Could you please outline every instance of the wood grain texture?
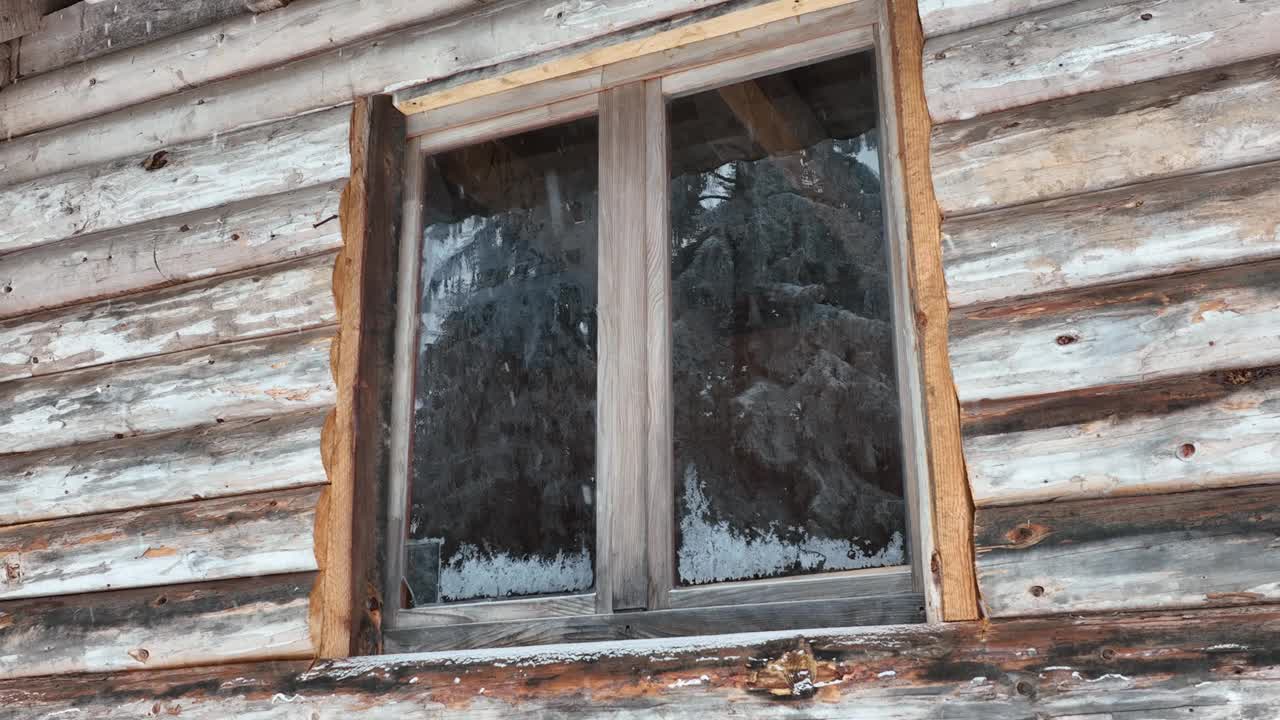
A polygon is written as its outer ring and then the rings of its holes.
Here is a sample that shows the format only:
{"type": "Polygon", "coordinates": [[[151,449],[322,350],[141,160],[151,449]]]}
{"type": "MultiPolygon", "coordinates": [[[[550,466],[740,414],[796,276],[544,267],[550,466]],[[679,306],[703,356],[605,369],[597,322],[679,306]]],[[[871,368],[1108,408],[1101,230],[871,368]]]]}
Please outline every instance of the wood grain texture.
{"type": "Polygon", "coordinates": [[[766,580],[715,583],[702,586],[677,588],[671,592],[670,603],[672,608],[682,608],[741,605],[751,603],[797,601],[806,600],[862,598],[867,602],[874,602],[873,597],[913,594],[913,581],[911,568],[903,566],[864,570],[826,573],[766,580]]]}
{"type": "Polygon", "coordinates": [[[319,488],[300,489],[211,500],[117,513],[38,522],[0,528],[0,562],[6,570],[0,581],[0,600],[82,593],[316,570],[311,532],[319,488]]]}
{"type": "Polygon", "coordinates": [[[1212,372],[1200,377],[1178,377],[1117,392],[1109,389],[1066,396],[1052,401],[1024,401],[981,408],[966,426],[965,451],[975,501],[979,506],[1016,504],[1127,495],[1142,495],[1280,482],[1280,470],[1274,460],[1280,456],[1280,370],[1271,368],[1212,372]]]}
{"type": "Polygon", "coordinates": [[[1248,368],[1280,364],[1280,261],[1270,261],[1101,288],[1090,289],[955,312],[951,320],[951,360],[961,403],[1067,393],[1093,388],[1139,383],[1221,369],[1248,368]]]}
{"type": "Polygon", "coordinates": [[[122,440],[115,439],[42,452],[0,456],[0,524],[4,525],[153,506],[202,499],[326,483],[318,449],[323,413],[314,412],[266,419],[226,422],[194,430],[122,440]]]}
{"type": "Polygon", "coordinates": [[[39,25],[41,17],[38,5],[31,0],[0,0],[0,43],[6,42],[24,35],[36,29],[39,25]]]}
{"type": "Polygon", "coordinates": [[[127,670],[145,670],[263,660],[309,658],[312,648],[307,624],[308,598],[314,574],[308,573],[165,587],[15,601],[0,604],[0,678],[127,670]]]}
{"type": "Polygon", "coordinates": [[[597,611],[602,613],[645,608],[648,600],[647,527],[648,467],[648,396],[647,346],[648,318],[647,226],[651,217],[646,200],[646,84],[636,83],[605,91],[600,101],[600,181],[596,436],[596,565],[597,611]]]}
{"type": "Polygon", "coordinates": [[[975,537],[978,549],[978,580],[985,608],[992,618],[1060,613],[1220,606],[1274,601],[1280,597],[1280,553],[1274,552],[1280,528],[1280,487],[1266,486],[1143,497],[1119,498],[980,509],[975,516],[975,537]]]}
{"type": "Polygon", "coordinates": [[[889,625],[922,622],[924,618],[922,599],[917,593],[907,593],[902,595],[811,601],[761,603],[750,605],[657,610],[637,613],[621,613],[530,619],[508,622],[477,623],[424,628],[387,630],[386,640],[389,651],[399,653],[438,651],[458,651],[474,648],[521,647],[551,644],[701,636],[762,630],[784,630],[808,627],[852,627],[862,625],[889,625]]]}
{"type": "Polygon", "coordinates": [[[943,244],[948,296],[952,307],[1006,301],[1036,295],[1249,262],[1280,258],[1280,163],[1274,162],[1238,169],[1182,177],[952,219],[943,224],[943,244]]]}
{"type": "Polygon", "coordinates": [[[0,317],[13,317],[37,311],[109,298],[323,253],[340,247],[340,232],[336,221],[341,183],[335,182],[277,195],[259,197],[212,209],[171,217],[123,229],[88,235],[6,255],[0,265],[0,285],[9,292],[0,292],[0,317]]]}
{"type": "Polygon", "coordinates": [[[44,678],[0,683],[0,718],[55,718],[80,715],[108,720],[170,714],[193,720],[251,717],[263,720],[362,718],[372,720],[492,720],[520,717],[591,718],[718,718],[730,713],[767,720],[802,717],[817,720],[1004,720],[1098,718],[1253,720],[1270,717],[1280,697],[1275,648],[1280,640],[1280,615],[1272,608],[1138,615],[779,633],[520,650],[354,659],[316,663],[269,663],[68,678],[44,678]]]}
{"type": "Polygon", "coordinates": [[[23,78],[94,58],[112,52],[118,52],[162,39],[171,35],[246,13],[244,0],[199,0],[175,3],[164,0],[119,0],[111,2],[79,2],[43,17],[38,27],[20,39],[18,77],[23,78]]]}
{"type": "MultiPolygon", "coordinates": [[[[291,120],[157,152],[147,156],[128,158],[0,188],[0,254],[89,233],[102,231],[340,179],[348,175],[348,159],[341,147],[347,128],[347,112],[341,109],[316,113],[291,120]]],[[[81,136],[81,143],[93,143],[93,138],[81,136]]]]}
{"type": "Polygon", "coordinates": [[[919,0],[919,12],[925,36],[930,38],[970,28],[1068,3],[1073,0],[919,0]]]}
{"type": "Polygon", "coordinates": [[[946,217],[1052,199],[1174,176],[1222,169],[1280,159],[1280,60],[1275,57],[1033,105],[935,127],[932,140],[933,175],[939,206],[946,217]]]}
{"type": "Polygon", "coordinates": [[[971,620],[979,617],[972,540],[972,506],[962,452],[958,406],[948,353],[947,322],[948,314],[940,238],[941,221],[930,178],[930,159],[927,153],[915,151],[926,146],[930,127],[921,78],[922,33],[914,0],[889,0],[887,22],[890,35],[897,131],[897,149],[905,181],[899,195],[908,211],[908,238],[910,253],[910,283],[918,339],[930,478],[934,556],[926,561],[941,587],[943,619],[950,621],[971,620]]]}
{"type": "Polygon", "coordinates": [[[331,327],[260,340],[252,340],[125,363],[0,384],[0,454],[31,451],[130,436],[212,425],[219,421],[230,421],[331,407],[336,396],[328,367],[331,327]]]}
{"type": "Polygon", "coordinates": [[[436,604],[417,607],[409,610],[400,610],[395,627],[399,629],[435,627],[470,623],[488,623],[562,617],[576,615],[592,615],[595,611],[595,599],[593,593],[579,595],[545,596],[508,600],[436,604]]]}
{"type": "Polygon", "coordinates": [[[326,254],[293,263],[271,266],[246,273],[175,286],[164,290],[32,315],[0,324],[0,382],[244,340],[332,325],[335,320],[330,286],[334,256],[326,254]]]}
{"type": "MultiPolygon", "coordinates": [[[[61,94],[56,101],[32,90],[42,101],[24,102],[11,87],[0,100],[0,122],[10,123],[14,140],[0,144],[0,184],[18,182],[133,155],[144,156],[159,148],[216,137],[250,126],[349,103],[356,97],[415,86],[472,71],[507,75],[508,64],[718,5],[728,0],[614,0],[608,5],[539,0],[482,4],[471,14],[422,25],[344,47],[338,40],[350,30],[373,24],[387,31],[388,21],[405,13],[458,12],[476,0],[436,0],[428,4],[407,0],[375,3],[351,13],[349,0],[317,0],[263,16],[245,38],[257,38],[265,47],[248,50],[245,43],[216,43],[216,38],[206,38],[194,63],[136,60],[121,68],[113,83],[100,81],[86,92],[77,84],[72,100],[61,94]],[[329,23],[343,26],[310,50],[322,52],[291,63],[287,72],[246,73],[237,57],[235,70],[218,82],[187,89],[209,69],[220,66],[232,44],[247,57],[262,57],[278,45],[291,54],[290,43],[278,42],[273,34],[258,35],[258,29],[294,12],[325,7],[331,12],[313,26],[288,35],[292,39],[313,38],[329,23]],[[37,113],[30,127],[48,127],[54,113],[85,119],[89,96],[114,109],[109,115],[19,138],[16,127],[28,113],[37,113]],[[160,96],[151,94],[152,81],[140,82],[136,67],[179,67],[187,79],[160,96]],[[217,46],[219,63],[206,58],[209,45],[217,46]]],[[[846,2],[842,0],[804,0],[793,4],[797,10],[812,4],[846,2]]],[[[168,87],[175,77],[156,73],[168,87]]]]}
{"type": "Polygon", "coordinates": [[[1103,90],[1195,71],[1212,69],[1280,52],[1280,0],[1195,0],[1079,0],[1026,16],[1016,17],[926,42],[924,75],[931,116],[936,123],[956,121],[1058,98],[1103,90]]]}
{"type": "Polygon", "coordinates": [[[404,116],[395,108],[389,95],[358,99],[351,112],[349,143],[352,174],[342,196],[340,215],[343,243],[334,268],[332,289],[340,323],[331,360],[331,376],[338,389],[337,406],[326,422],[322,437],[322,451],[329,480],[315,532],[321,566],[319,610],[312,618],[321,658],[380,653],[384,578],[387,527],[389,450],[388,433],[394,351],[398,254],[402,205],[401,189],[406,148],[404,116]]]}

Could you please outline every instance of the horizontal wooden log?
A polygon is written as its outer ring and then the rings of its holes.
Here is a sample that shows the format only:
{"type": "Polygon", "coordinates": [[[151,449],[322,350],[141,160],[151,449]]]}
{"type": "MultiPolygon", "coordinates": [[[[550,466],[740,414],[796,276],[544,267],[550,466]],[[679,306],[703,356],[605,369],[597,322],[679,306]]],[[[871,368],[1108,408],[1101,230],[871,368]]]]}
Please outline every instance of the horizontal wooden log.
{"type": "Polygon", "coordinates": [[[336,217],[342,182],[334,182],[288,193],[251,199],[217,208],[167,218],[119,230],[83,236],[6,255],[0,267],[0,317],[11,317],[58,307],[109,298],[327,252],[338,248],[342,242],[336,217]]]}
{"type": "Polygon", "coordinates": [[[1068,196],[1179,175],[1223,169],[1280,159],[1280,59],[1271,58],[1003,111],[971,120],[934,126],[932,140],[932,167],[938,204],[946,217],[1068,196]]]}
{"type": "Polygon", "coordinates": [[[112,52],[118,52],[248,12],[244,0],[199,0],[174,3],[169,0],[114,0],[110,2],[79,2],[44,17],[37,28],[20,39],[17,77],[23,78],[91,59],[112,52]]]}
{"type": "MultiPolygon", "coordinates": [[[[341,179],[348,175],[349,157],[345,147],[350,113],[340,108],[164,150],[145,156],[131,157],[0,188],[0,254],[85,234],[102,231],[341,179]]],[[[80,137],[85,148],[95,143],[94,137],[80,137]]]]}
{"type": "Polygon", "coordinates": [[[1280,556],[1275,547],[1280,530],[1280,487],[1265,486],[1145,497],[1115,498],[979,509],[974,517],[979,590],[989,617],[1002,617],[1123,610],[1149,610],[1272,602],[1280,598],[1280,556]]]}
{"type": "Polygon", "coordinates": [[[454,651],[472,648],[515,647],[580,642],[629,640],[647,638],[669,638],[705,634],[718,634],[756,630],[906,624],[924,621],[923,597],[917,593],[904,593],[899,595],[808,601],[798,601],[662,610],[631,613],[537,618],[505,622],[488,622],[383,631],[388,652],[454,651]]]}
{"type": "Polygon", "coordinates": [[[930,114],[935,123],[963,120],[1011,108],[1228,65],[1280,52],[1280,0],[1195,0],[1080,0],[1022,17],[1016,17],[925,43],[924,80],[930,114]]]}
{"type": "MultiPolygon", "coordinates": [[[[301,3],[263,16],[239,44],[205,38],[195,52],[199,53],[189,62],[183,52],[152,61],[139,56],[153,46],[120,57],[132,57],[108,84],[98,73],[69,80],[69,92],[32,89],[40,77],[8,89],[0,99],[0,122],[6,123],[15,140],[0,144],[0,183],[18,182],[130,155],[137,157],[168,146],[197,141],[266,121],[348,103],[355,97],[395,90],[489,67],[495,74],[507,70],[503,63],[550,52],[694,11],[717,6],[728,0],[612,0],[610,3],[565,3],[559,0],[521,0],[483,5],[474,13],[443,22],[431,22],[342,48],[349,30],[374,25],[385,31],[392,17],[438,18],[432,11],[452,12],[474,7],[473,0],[438,0],[420,5],[417,0],[398,0],[386,8],[382,2],[353,10],[347,0],[301,3]],[[261,58],[277,45],[294,52],[290,43],[278,41],[282,36],[307,44],[322,40],[289,68],[248,75],[241,56],[261,58]],[[326,36],[318,26],[276,36],[280,27],[272,24],[308,8],[326,7],[329,14],[316,24],[337,26],[326,36]],[[211,73],[225,80],[205,85],[198,79],[233,58],[234,71],[211,73]],[[16,137],[39,128],[47,128],[110,111],[110,115],[29,136],[16,137]],[[169,70],[139,77],[137,67],[163,67],[169,70]],[[209,47],[218,48],[216,63],[208,61],[209,47]],[[261,26],[278,28],[260,35],[261,26]],[[155,82],[165,86],[164,92],[155,92],[155,82]]],[[[797,13],[834,5],[837,0],[796,0],[788,3],[797,13]]]]}
{"type": "Polygon", "coordinates": [[[336,321],[331,284],[334,256],[327,254],[288,264],[271,266],[246,273],[176,286],[164,290],[33,315],[0,324],[0,382],[186,350],[330,325],[336,321]]]}
{"type": "Polygon", "coordinates": [[[1187,176],[953,219],[943,224],[943,241],[948,298],[953,307],[997,302],[1030,296],[1280,257],[1276,233],[1280,223],[1280,164],[1275,162],[1233,170],[1187,176]]]}
{"type": "Polygon", "coordinates": [[[211,425],[218,422],[329,408],[336,398],[329,366],[331,327],[316,330],[196,350],[132,362],[0,384],[0,454],[32,451],[137,435],[211,425]]]}
{"type": "Polygon", "coordinates": [[[918,9],[925,36],[930,37],[950,33],[1041,10],[1066,3],[1072,0],[919,0],[918,9]]]}
{"type": "Polygon", "coordinates": [[[326,483],[319,448],[324,411],[262,419],[226,422],[194,430],[122,440],[109,440],[50,451],[0,456],[0,525],[131,509],[188,501],[326,483]]]}
{"type": "Polygon", "coordinates": [[[1064,618],[789,633],[769,633],[503,651],[360,658],[316,663],[271,663],[64,678],[42,678],[0,683],[0,718],[90,717],[108,719],[174,715],[189,720],[235,717],[397,720],[491,720],[514,717],[597,718],[715,718],[719,717],[906,720],[1027,720],[1031,718],[1106,718],[1250,720],[1268,717],[1280,699],[1280,680],[1275,649],[1280,642],[1280,615],[1272,608],[1088,619],[1064,618]]]}
{"type": "Polygon", "coordinates": [[[14,601],[0,604],[0,678],[11,678],[141,669],[145,670],[263,660],[308,658],[313,650],[307,620],[314,574],[306,573],[165,587],[14,601]]]}
{"type": "Polygon", "coordinates": [[[316,570],[312,532],[320,488],[304,488],[271,493],[263,493],[123,512],[38,522],[0,528],[0,563],[6,570],[0,578],[0,600],[30,598],[309,571],[316,570]]]}
{"type": "Polygon", "coordinates": [[[1090,289],[953,312],[950,319],[951,358],[958,396],[962,403],[1069,393],[1086,389],[1139,383],[1224,369],[1280,365],[1280,261],[1270,261],[1121,285],[1090,289]]]}
{"type": "Polygon", "coordinates": [[[1017,402],[979,409],[982,414],[966,416],[965,458],[975,506],[989,506],[1128,495],[1142,495],[1280,482],[1280,469],[1274,460],[1280,456],[1280,367],[1218,372],[1196,377],[1180,377],[1119,392],[1101,391],[1073,395],[1046,402],[1017,402]]]}

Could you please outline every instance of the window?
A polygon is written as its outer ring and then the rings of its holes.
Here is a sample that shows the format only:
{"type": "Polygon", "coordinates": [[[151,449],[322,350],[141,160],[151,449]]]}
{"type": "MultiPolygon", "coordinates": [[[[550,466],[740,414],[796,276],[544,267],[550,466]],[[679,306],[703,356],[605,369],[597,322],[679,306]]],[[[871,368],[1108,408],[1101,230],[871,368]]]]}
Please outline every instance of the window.
{"type": "Polygon", "coordinates": [[[923,475],[905,449],[917,442],[908,332],[896,318],[911,316],[894,224],[893,169],[880,138],[886,119],[874,29],[857,12],[839,8],[760,29],[757,50],[714,61],[715,52],[670,53],[629,80],[629,60],[600,74],[621,79],[589,94],[550,82],[526,101],[491,97],[411,122],[395,401],[405,421],[393,429],[393,498],[389,533],[393,584],[384,621],[390,649],[418,650],[916,621],[923,620],[913,503],[923,475]]]}

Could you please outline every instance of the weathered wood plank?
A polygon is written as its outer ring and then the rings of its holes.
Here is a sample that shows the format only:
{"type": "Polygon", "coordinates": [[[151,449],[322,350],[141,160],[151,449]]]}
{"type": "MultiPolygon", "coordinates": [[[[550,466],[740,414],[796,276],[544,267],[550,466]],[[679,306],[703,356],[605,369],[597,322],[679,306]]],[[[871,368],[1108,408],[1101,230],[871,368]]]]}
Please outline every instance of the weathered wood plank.
{"type": "MultiPolygon", "coordinates": [[[[98,232],[247,199],[325,183],[347,177],[349,162],[344,146],[348,122],[347,110],[337,109],[155,152],[149,156],[123,159],[0,188],[0,254],[93,232],[98,232]]],[[[84,146],[93,144],[96,139],[81,136],[84,146]]]]}
{"type": "Polygon", "coordinates": [[[951,357],[959,400],[964,403],[1067,393],[1093,388],[1145,382],[1224,369],[1260,367],[1280,364],[1280,261],[1270,261],[1108,287],[1096,288],[953,312],[950,325],[951,357]]]}
{"type": "Polygon", "coordinates": [[[1280,257],[1276,233],[1280,223],[1280,164],[1275,162],[1233,170],[1187,176],[948,220],[942,227],[948,297],[952,307],[1004,301],[1023,297],[1280,257]]]}
{"type": "MultiPolygon", "coordinates": [[[[247,42],[216,42],[217,31],[232,39],[238,34],[227,29],[199,33],[193,57],[163,50],[164,42],[123,53],[110,81],[99,71],[87,76],[73,66],[11,87],[0,98],[0,138],[9,131],[16,139],[0,145],[0,183],[18,182],[130,155],[144,155],[159,148],[216,136],[255,124],[351,102],[356,97],[405,88],[488,67],[494,75],[511,71],[504,64],[723,4],[729,0],[614,0],[607,5],[540,0],[483,4],[472,14],[408,28],[387,36],[341,47],[370,25],[383,32],[411,13],[421,21],[474,6],[474,0],[396,1],[352,8],[347,0],[324,0],[296,5],[264,16],[240,34],[247,42]],[[248,74],[242,55],[254,61],[282,51],[291,57],[298,45],[279,41],[283,36],[322,53],[290,64],[287,70],[248,74]],[[109,116],[20,138],[23,133],[109,112],[109,116]],[[279,36],[281,19],[310,17],[312,22],[279,36]],[[44,78],[62,77],[67,71],[81,74],[64,78],[68,91],[40,86],[44,78]],[[294,15],[321,6],[326,11],[318,22],[310,15],[294,15]],[[160,67],[169,70],[139,77],[137,67],[160,67]],[[212,75],[225,80],[195,88],[212,75]],[[216,63],[207,57],[215,47],[216,63]],[[229,59],[234,71],[223,71],[229,59]],[[263,26],[276,29],[259,35],[263,26]],[[151,59],[153,49],[164,56],[151,59]],[[157,82],[166,89],[156,94],[157,82]]],[[[787,0],[794,14],[845,0],[787,0]]],[[[681,22],[695,22],[696,12],[681,22]]]]}
{"type": "Polygon", "coordinates": [[[899,595],[813,601],[800,601],[660,610],[637,613],[619,613],[526,619],[508,622],[490,622],[419,628],[391,629],[386,632],[387,647],[390,652],[456,651],[473,648],[521,647],[547,644],[663,638],[731,633],[758,630],[782,630],[809,627],[852,627],[862,625],[910,624],[924,621],[923,599],[917,592],[899,595]]]}
{"type": "Polygon", "coordinates": [[[0,43],[6,42],[30,32],[39,26],[41,16],[38,5],[31,0],[0,0],[0,43]]]}
{"type": "Polygon", "coordinates": [[[1275,648],[1280,641],[1280,615],[1272,608],[1093,618],[1062,618],[813,632],[767,633],[517,650],[350,659],[317,663],[270,663],[69,678],[42,678],[0,683],[0,717],[47,719],[76,715],[107,720],[169,714],[196,720],[248,717],[270,720],[299,718],[442,719],[494,720],[515,717],[596,718],[719,718],[731,712],[742,717],[883,720],[1026,720],[1030,718],[1107,718],[1249,720],[1270,717],[1280,697],[1275,648]]]}
{"type": "Polygon", "coordinates": [[[1038,104],[935,127],[932,140],[932,169],[939,205],[946,217],[1068,196],[1162,178],[1280,159],[1280,59],[1272,58],[1038,104]]]}
{"type": "Polygon", "coordinates": [[[247,12],[244,0],[198,0],[175,3],[168,0],[114,0],[110,2],[79,2],[43,17],[38,27],[20,39],[18,77],[23,78],[87,60],[111,52],[117,52],[162,39],[180,32],[200,27],[247,12]]]}
{"type": "Polygon", "coordinates": [[[130,509],[201,499],[326,483],[319,450],[323,413],[314,412],[266,419],[227,422],[195,430],[124,440],[110,440],[43,452],[0,456],[0,525],[130,509]]]}
{"type": "Polygon", "coordinates": [[[19,599],[296,572],[316,570],[312,533],[319,488],[303,488],[107,514],[46,521],[0,528],[0,562],[6,570],[0,581],[0,599],[19,599]]]}
{"type": "Polygon", "coordinates": [[[1070,2],[1073,0],[919,0],[919,13],[925,37],[931,37],[959,31],[1011,17],[1018,16],[1070,2]]]}
{"type": "Polygon", "coordinates": [[[1195,0],[1080,0],[1027,16],[1014,18],[926,42],[924,72],[926,92],[932,117],[938,123],[965,119],[1048,100],[1113,88],[1195,71],[1211,69],[1280,52],[1280,0],[1195,0]]]}
{"type": "Polygon", "coordinates": [[[253,340],[125,363],[0,384],[0,455],[208,425],[226,421],[327,408],[334,403],[334,386],[329,370],[330,327],[260,340],[253,340]]]}
{"type": "Polygon", "coordinates": [[[129,590],[54,598],[41,598],[0,603],[0,678],[10,678],[141,669],[147,670],[261,660],[310,658],[311,643],[307,622],[309,596],[315,574],[294,574],[167,587],[129,590]]]}
{"type": "Polygon", "coordinates": [[[1217,372],[1194,378],[1180,377],[1119,392],[1091,392],[1034,404],[1017,402],[981,410],[984,414],[971,419],[966,428],[965,453],[976,505],[1003,505],[1112,496],[1181,492],[1209,488],[1280,482],[1275,458],[1280,456],[1280,369],[1263,369],[1217,372]]]}
{"type": "Polygon", "coordinates": [[[288,264],[270,266],[252,272],[181,285],[159,291],[28,316],[0,324],[0,382],[244,340],[331,325],[336,319],[330,287],[334,257],[327,254],[288,264]]]}
{"type": "Polygon", "coordinates": [[[336,249],[340,244],[340,232],[336,221],[341,183],[335,182],[268,197],[256,198],[217,208],[163,219],[124,229],[80,237],[6,255],[0,265],[0,305],[0,317],[10,317],[85,302],[89,302],[314,255],[336,249]]]}
{"type": "Polygon", "coordinates": [[[1274,551],[1280,528],[1280,486],[1258,487],[980,509],[974,518],[979,587],[989,617],[1005,617],[1062,613],[1220,606],[1274,601],[1280,597],[1280,554],[1274,551]]]}
{"type": "Polygon", "coordinates": [[[906,565],[862,570],[789,577],[772,580],[758,580],[716,583],[700,586],[675,588],[670,594],[670,607],[677,608],[742,605],[749,603],[776,602],[838,598],[868,598],[876,596],[899,595],[913,593],[912,569],[906,565]]]}

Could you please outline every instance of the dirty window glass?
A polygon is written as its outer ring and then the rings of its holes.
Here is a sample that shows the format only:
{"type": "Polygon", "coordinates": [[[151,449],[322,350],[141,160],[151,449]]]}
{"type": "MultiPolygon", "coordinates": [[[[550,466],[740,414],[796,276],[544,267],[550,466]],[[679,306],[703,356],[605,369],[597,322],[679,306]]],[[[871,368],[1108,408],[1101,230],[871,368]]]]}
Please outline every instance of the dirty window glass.
{"type": "Polygon", "coordinates": [[[678,582],[685,585],[903,564],[905,560],[905,509],[887,250],[883,223],[874,58],[864,53],[680,98],[669,104],[672,174],[671,188],[674,417],[678,582]]]}
{"type": "Polygon", "coordinates": [[[593,586],[597,297],[597,122],[590,118],[425,158],[424,227],[414,417],[407,573],[414,604],[585,591],[593,586]]]}

